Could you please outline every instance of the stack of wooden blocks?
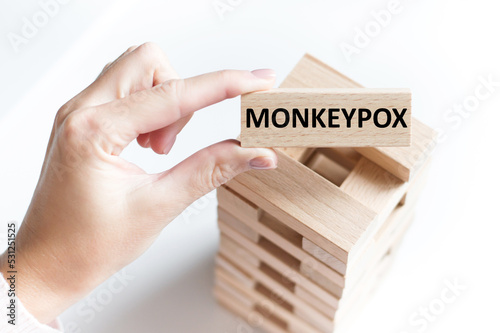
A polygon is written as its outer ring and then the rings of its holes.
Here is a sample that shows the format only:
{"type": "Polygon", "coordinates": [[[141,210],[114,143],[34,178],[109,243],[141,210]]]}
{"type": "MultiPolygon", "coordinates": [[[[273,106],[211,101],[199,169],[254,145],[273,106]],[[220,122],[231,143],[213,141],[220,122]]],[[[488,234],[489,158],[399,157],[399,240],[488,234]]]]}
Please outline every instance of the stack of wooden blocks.
{"type": "MultiPolygon", "coordinates": [[[[289,148],[278,150],[279,168],[271,171],[251,171],[240,175],[218,190],[218,220],[221,233],[220,247],[216,260],[216,281],[214,293],[220,303],[246,320],[252,326],[271,332],[329,332],[345,330],[387,270],[395,251],[412,221],[415,203],[423,184],[430,154],[435,145],[435,132],[415,119],[412,119],[412,143],[410,147],[370,148],[289,148]]],[[[281,85],[287,88],[356,88],[361,86],[310,55],[305,55],[281,85]]]]}

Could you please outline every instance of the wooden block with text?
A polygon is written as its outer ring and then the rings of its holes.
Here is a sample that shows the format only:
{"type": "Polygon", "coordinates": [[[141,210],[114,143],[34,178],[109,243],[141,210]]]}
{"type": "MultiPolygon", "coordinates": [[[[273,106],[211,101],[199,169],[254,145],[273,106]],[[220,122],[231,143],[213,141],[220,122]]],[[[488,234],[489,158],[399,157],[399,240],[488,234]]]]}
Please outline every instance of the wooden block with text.
{"type": "Polygon", "coordinates": [[[318,89],[308,88],[281,88],[247,94],[241,97],[242,125],[240,138],[243,147],[359,147],[410,146],[411,142],[411,92],[407,89],[325,88],[318,89]]]}

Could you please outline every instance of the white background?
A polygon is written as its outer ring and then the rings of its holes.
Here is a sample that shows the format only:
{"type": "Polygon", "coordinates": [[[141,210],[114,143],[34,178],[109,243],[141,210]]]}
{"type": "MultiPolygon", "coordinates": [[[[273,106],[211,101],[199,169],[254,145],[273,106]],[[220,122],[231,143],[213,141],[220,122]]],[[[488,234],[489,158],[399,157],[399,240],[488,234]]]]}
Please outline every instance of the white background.
{"type": "MultiPolygon", "coordinates": [[[[371,12],[387,8],[388,0],[338,1],[304,1],[222,0],[234,8],[220,16],[213,6],[214,0],[180,1],[96,1],[67,1],[49,21],[16,50],[9,41],[9,33],[21,34],[24,17],[31,20],[42,8],[35,0],[12,1],[0,0],[0,220],[3,225],[12,220],[21,221],[37,181],[54,115],[59,107],[93,80],[104,65],[132,45],[154,40],[162,47],[181,76],[186,77],[223,68],[253,69],[271,67],[278,72],[278,84],[305,52],[309,52],[368,87],[409,87],[414,91],[413,115],[446,135],[436,151],[429,181],[417,207],[417,217],[398,254],[395,264],[373,298],[359,314],[359,320],[351,332],[499,332],[500,292],[499,282],[500,224],[497,202],[499,198],[498,155],[500,115],[499,111],[500,85],[488,97],[481,100],[472,112],[459,116],[450,112],[454,105],[471,102],[482,77],[500,81],[498,34],[500,27],[498,1],[476,0],[401,0],[399,13],[348,61],[340,49],[341,42],[352,44],[358,28],[363,29],[374,20],[371,12]],[[424,327],[410,322],[416,310],[438,303],[448,281],[455,281],[467,288],[424,327]]],[[[69,332],[242,332],[242,321],[217,305],[211,295],[213,280],[213,261],[218,242],[214,198],[206,198],[186,215],[171,223],[148,252],[126,269],[124,274],[131,279],[122,284],[113,278],[61,316],[69,332]]],[[[239,101],[234,99],[198,112],[180,136],[169,156],[159,156],[132,143],[123,155],[150,172],[165,170],[206,145],[237,135],[239,131],[239,101]]]]}

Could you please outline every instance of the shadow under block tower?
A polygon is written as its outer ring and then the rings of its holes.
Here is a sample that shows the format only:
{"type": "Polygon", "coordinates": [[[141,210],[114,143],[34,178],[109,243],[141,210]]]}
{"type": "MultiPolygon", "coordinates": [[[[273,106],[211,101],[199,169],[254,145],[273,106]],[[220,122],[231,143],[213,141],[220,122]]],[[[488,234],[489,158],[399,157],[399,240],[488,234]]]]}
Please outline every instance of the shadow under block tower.
{"type": "MultiPolygon", "coordinates": [[[[415,203],[424,182],[429,158],[435,144],[435,132],[417,120],[412,118],[412,145],[407,147],[363,148],[286,148],[278,150],[279,168],[271,171],[252,171],[239,175],[218,190],[218,222],[220,230],[220,246],[216,259],[216,280],[214,294],[221,304],[247,321],[249,325],[270,332],[340,332],[345,330],[389,267],[394,253],[412,221],[415,203]]],[[[281,85],[287,88],[352,88],[361,86],[310,55],[305,55],[281,85]]]]}

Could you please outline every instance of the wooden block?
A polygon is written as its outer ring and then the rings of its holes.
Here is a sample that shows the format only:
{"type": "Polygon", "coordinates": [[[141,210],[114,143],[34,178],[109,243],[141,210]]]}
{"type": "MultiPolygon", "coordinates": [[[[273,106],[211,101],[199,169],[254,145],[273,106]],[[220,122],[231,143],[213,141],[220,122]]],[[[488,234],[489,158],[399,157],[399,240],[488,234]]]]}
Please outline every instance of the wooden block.
{"type": "MultiPolygon", "coordinates": [[[[294,245],[294,247],[299,247],[302,237],[301,235],[280,221],[275,218],[271,215],[267,213],[263,213],[258,223],[263,225],[272,231],[272,234],[277,234],[280,237],[275,237],[267,238],[273,241],[272,238],[282,240],[280,239],[285,239],[294,245]]],[[[288,249],[284,247],[281,247],[286,251],[292,255],[294,251],[288,251],[288,249]]],[[[262,235],[266,238],[266,234],[271,234],[271,233],[263,233],[262,235]]],[[[273,242],[280,247],[280,242],[273,242]]],[[[301,260],[301,258],[295,258],[301,260]]]]}
{"type": "MultiPolygon", "coordinates": [[[[317,59],[306,53],[281,84],[279,88],[358,88],[360,85],[317,59]]],[[[293,147],[288,147],[284,148],[280,148],[280,150],[297,161],[304,162],[313,149],[309,148],[293,147]]]]}
{"type": "MultiPolygon", "coordinates": [[[[353,267],[349,267],[347,274],[351,279],[352,271],[359,267],[365,267],[362,260],[365,260],[365,257],[373,255],[378,247],[383,246],[387,247],[392,245],[392,241],[387,238],[390,237],[400,228],[409,222],[409,217],[413,215],[416,199],[403,206],[397,206],[390,216],[379,229],[375,235],[371,239],[370,245],[365,247],[363,250],[352,263],[353,267]]],[[[387,251],[387,249],[383,251],[387,251]]]]}
{"type": "Polygon", "coordinates": [[[278,149],[293,159],[302,163],[308,159],[315,150],[315,148],[292,147],[285,147],[283,148],[276,148],[278,149]]]}
{"type": "Polygon", "coordinates": [[[294,285],[290,281],[283,283],[284,279],[285,278],[268,266],[262,266],[258,268],[243,265],[237,261],[233,254],[229,251],[224,251],[221,247],[221,254],[218,256],[218,260],[226,261],[227,266],[233,266],[231,270],[240,270],[246,274],[250,275],[254,280],[273,292],[285,301],[293,306],[293,309],[300,308],[305,316],[304,321],[309,322],[319,329],[323,330],[326,328],[330,330],[333,328],[333,311],[329,317],[303,300],[294,293],[294,285]]]}
{"type": "MultiPolygon", "coordinates": [[[[366,227],[365,233],[358,240],[352,248],[349,254],[350,262],[355,261],[358,254],[373,242],[373,237],[377,232],[400,201],[409,186],[409,184],[402,181],[377,165],[363,157],[359,159],[354,168],[349,174],[340,187],[347,194],[358,200],[377,214],[377,219],[366,227]]],[[[341,274],[346,275],[347,268],[337,256],[327,252],[308,238],[304,237],[303,244],[303,249],[312,255],[341,274]]]]}
{"type": "MultiPolygon", "coordinates": [[[[356,148],[357,151],[394,175],[404,181],[409,181],[412,177],[424,163],[436,145],[436,132],[416,119],[412,117],[412,142],[410,147],[362,147],[356,148]]],[[[321,61],[306,53],[279,87],[284,88],[362,88],[362,85],[345,76],[321,61]]],[[[302,156],[304,148],[294,148],[285,152],[292,153],[292,156],[302,156]]]]}
{"type": "MultiPolygon", "coordinates": [[[[298,317],[314,326],[323,332],[327,333],[331,333],[333,331],[334,325],[333,320],[329,321],[326,325],[324,323],[316,321],[315,318],[311,318],[308,313],[304,311],[301,307],[294,307],[293,309],[293,313],[298,317]]],[[[299,333],[304,333],[300,330],[301,329],[293,326],[293,325],[289,325],[288,329],[290,332],[299,333]]]]}
{"type": "MultiPolygon", "coordinates": [[[[362,256],[357,260],[350,264],[349,269],[346,275],[346,286],[343,292],[340,306],[344,307],[346,303],[351,303],[351,301],[345,301],[354,298],[359,298],[364,292],[367,293],[364,286],[379,269],[377,265],[388,252],[395,248],[402,238],[411,223],[412,219],[413,203],[412,204],[397,207],[385,224],[379,231],[375,237],[376,243],[365,249],[362,256]]],[[[307,272],[303,272],[305,275],[310,277],[307,272]]]]}
{"type": "Polygon", "coordinates": [[[321,299],[311,294],[309,291],[298,285],[295,285],[295,294],[301,299],[311,305],[311,306],[330,318],[333,319],[337,310],[337,307],[333,307],[329,304],[326,303],[321,299]]]}
{"type": "Polygon", "coordinates": [[[222,207],[218,207],[218,219],[224,221],[230,225],[239,232],[249,239],[256,243],[258,242],[259,238],[259,234],[247,225],[229,213],[225,211],[222,207]]]}
{"type": "Polygon", "coordinates": [[[373,237],[381,226],[387,219],[391,213],[398,204],[409,187],[409,184],[402,181],[367,159],[363,157],[358,161],[357,165],[342,184],[341,189],[377,213],[377,220],[368,226],[365,233],[365,241],[360,241],[352,248],[350,257],[353,262],[357,254],[361,252],[363,248],[367,246],[373,241],[373,237]]]}
{"type": "MultiPolygon", "coordinates": [[[[257,256],[250,252],[235,241],[233,239],[222,233],[220,235],[221,243],[220,241],[219,253],[225,258],[229,258],[231,261],[236,262],[238,267],[243,267],[246,269],[240,271],[250,272],[248,271],[252,268],[258,269],[261,265],[261,262],[257,256]],[[240,255],[245,252],[244,256],[240,255]]],[[[223,259],[217,258],[218,261],[223,259]]]]}
{"type": "Polygon", "coordinates": [[[265,171],[251,171],[241,174],[228,182],[227,186],[256,204],[264,210],[305,237],[313,240],[319,246],[345,263],[348,258],[348,254],[354,245],[363,235],[368,226],[376,217],[375,212],[371,210],[305,166],[278,151],[279,165],[277,169],[265,171]]]}
{"type": "Polygon", "coordinates": [[[259,245],[255,244],[233,229],[222,221],[220,221],[219,225],[222,233],[233,240],[245,249],[253,254],[262,262],[264,262],[278,271],[284,276],[292,280],[295,284],[300,285],[306,289],[312,294],[334,307],[338,305],[338,298],[322,288],[299,272],[298,267],[298,263],[293,261],[290,256],[288,256],[283,252],[278,252],[276,247],[272,247],[272,242],[262,242],[263,238],[262,237],[259,245]]]}
{"type": "Polygon", "coordinates": [[[425,163],[430,156],[437,143],[436,140],[437,133],[433,130],[416,119],[412,119],[412,145],[409,147],[390,147],[371,148],[369,149],[364,147],[356,148],[358,152],[394,175],[404,181],[410,181],[412,178],[425,163]]]}
{"type": "Polygon", "coordinates": [[[342,301],[340,309],[337,313],[335,319],[335,332],[349,332],[349,327],[353,321],[357,319],[359,313],[366,304],[376,288],[388,273],[395,257],[394,253],[395,253],[400,245],[400,242],[396,242],[380,261],[377,266],[376,269],[366,276],[366,279],[362,281],[361,285],[362,287],[355,289],[355,293],[342,298],[342,301]]]}
{"type": "MultiPolygon", "coordinates": [[[[237,269],[221,256],[220,255],[216,257],[216,267],[220,267],[228,272],[242,283],[249,288],[255,287],[255,280],[249,274],[242,270],[237,269]]],[[[234,259],[239,261],[240,263],[244,263],[247,267],[251,267],[251,264],[246,263],[246,261],[242,261],[240,256],[234,253],[232,255],[234,259]]],[[[227,247],[224,247],[225,251],[231,252],[227,247]]],[[[240,250],[244,251],[243,249],[240,250]]]]}
{"type": "MultiPolygon", "coordinates": [[[[274,290],[271,280],[282,289],[291,292],[291,287],[299,301],[288,296],[287,302],[294,305],[301,302],[327,316],[338,308],[338,299],[333,304],[329,298],[334,295],[323,288],[314,289],[314,282],[300,266],[304,265],[303,261],[311,259],[318,263],[322,273],[334,272],[334,268],[318,260],[304,245],[309,242],[337,261],[337,269],[348,278],[353,277],[353,285],[366,285],[371,288],[377,284],[367,280],[392,258],[393,246],[383,260],[376,260],[383,249],[377,241],[391,242],[406,230],[402,224],[387,225],[382,217],[386,217],[397,204],[397,198],[409,189],[386,175],[391,174],[402,180],[413,179],[422,167],[433,147],[434,141],[427,139],[435,133],[414,119],[412,125],[413,136],[419,138],[420,143],[404,149],[396,148],[311,148],[289,147],[278,150],[290,156],[289,160],[285,159],[285,170],[276,173],[265,171],[261,173],[272,176],[253,179],[243,177],[228,184],[228,193],[235,194],[248,203],[261,214],[256,218],[237,218],[261,236],[258,244],[250,240],[248,232],[237,231],[222,223],[221,228],[223,234],[229,233],[231,238],[236,237],[235,244],[246,249],[248,253],[255,254],[254,260],[260,263],[258,267],[239,259],[239,263],[253,271],[259,271],[266,283],[256,280],[270,290],[274,290]],[[333,239],[344,231],[327,232],[338,227],[329,223],[324,212],[331,210],[330,202],[338,202],[337,192],[324,190],[325,185],[321,184],[319,193],[328,192],[333,193],[330,201],[323,202],[318,199],[312,176],[295,165],[288,166],[290,160],[298,161],[325,173],[324,162],[315,160],[318,153],[334,161],[350,172],[349,176],[342,181],[335,180],[351,192],[346,196],[355,200],[353,204],[349,199],[339,200],[348,206],[361,205],[365,222],[350,224],[345,221],[352,218],[345,208],[334,211],[334,220],[339,213],[345,219],[341,224],[355,228],[346,234],[355,235],[351,240],[332,247],[333,239]],[[381,197],[373,196],[374,183],[380,181],[380,175],[390,180],[381,197]],[[346,268],[346,262],[367,264],[368,270],[346,268]],[[283,179],[297,177],[291,184],[285,184],[283,191],[281,181],[275,181],[277,176],[283,179]],[[370,179],[371,185],[367,185],[361,179],[370,179]],[[320,225],[311,222],[319,216],[320,225]],[[309,198],[310,207],[301,199],[309,198]],[[300,182],[304,174],[309,181],[300,182]],[[366,242],[366,247],[355,246],[366,242]],[[413,158],[402,154],[413,154],[413,158]],[[297,238],[298,234],[308,238],[297,238]],[[265,191],[270,188],[271,196],[265,191]],[[271,215],[274,219],[269,219],[265,216],[271,215]],[[275,224],[278,219],[284,223],[275,224]],[[378,169],[386,169],[385,174],[378,169]],[[325,224],[327,233],[323,233],[325,224]],[[374,163],[382,168],[377,169],[374,163]],[[369,252],[374,255],[365,256],[369,252]]],[[[313,58],[306,55],[287,78],[281,87],[309,87],[313,88],[360,87],[360,85],[313,58]]],[[[349,311],[356,312],[359,300],[368,294],[365,287],[350,287],[350,279],[348,290],[344,291],[342,305],[352,309],[340,311],[341,318],[346,318],[349,311]]],[[[288,331],[304,332],[287,321],[288,331]]],[[[251,285],[240,278],[238,283],[247,287],[251,285]]],[[[241,215],[241,210],[236,209],[232,213],[241,215]]],[[[335,272],[337,278],[343,278],[339,272],[335,272]]],[[[327,190],[339,187],[332,184],[327,190]]],[[[284,161],[280,154],[280,164],[284,161]]]]}
{"type": "Polygon", "coordinates": [[[237,261],[233,254],[229,251],[224,250],[219,254],[218,259],[227,261],[228,265],[232,265],[234,270],[240,270],[253,277],[256,283],[260,283],[269,289],[274,291],[278,295],[286,301],[296,307],[300,307],[309,316],[321,322],[325,325],[332,322],[334,314],[336,310],[330,307],[331,311],[328,315],[324,313],[325,309],[316,309],[294,293],[294,286],[288,286],[283,283],[283,276],[279,274],[277,275],[271,273],[263,267],[257,268],[249,266],[245,266],[237,261]]]}
{"type": "MultiPolygon", "coordinates": [[[[350,255],[349,267],[355,267],[357,260],[364,250],[374,243],[376,234],[388,219],[389,216],[400,201],[405,192],[409,188],[409,184],[402,181],[375,164],[363,157],[357,163],[353,170],[342,184],[341,187],[345,192],[358,200],[378,214],[377,220],[369,225],[364,236],[365,241],[359,241],[353,248],[350,255]]],[[[319,260],[343,275],[347,275],[347,266],[342,263],[337,257],[328,253],[309,239],[304,238],[302,242],[303,249],[319,260]]]]}
{"type": "Polygon", "coordinates": [[[365,158],[361,158],[353,170],[342,184],[340,188],[350,195],[358,200],[377,213],[381,222],[385,221],[390,214],[399,202],[410,185],[402,181],[391,174],[379,166],[365,158]]]}
{"type": "MultiPolygon", "coordinates": [[[[253,307],[248,307],[245,303],[241,303],[238,299],[233,296],[234,292],[230,293],[226,291],[228,288],[223,289],[217,284],[214,290],[214,295],[220,304],[226,308],[230,311],[241,317],[249,323],[253,317],[250,316],[257,314],[253,307]]],[[[261,328],[270,333],[288,333],[288,330],[273,322],[272,318],[267,318],[261,315],[259,318],[260,321],[251,327],[257,328],[261,328]]]]}
{"type": "MultiPolygon", "coordinates": [[[[225,284],[219,283],[216,281],[213,293],[215,297],[219,302],[219,303],[225,307],[230,311],[234,312],[243,318],[245,318],[248,312],[252,311],[253,305],[249,306],[246,301],[241,302],[239,295],[236,297],[234,296],[232,291],[227,291],[228,288],[223,285],[225,284]]],[[[284,329],[283,332],[287,332],[284,329]]]]}
{"type": "MultiPolygon", "coordinates": [[[[406,191],[409,187],[409,184],[402,181],[376,164],[363,157],[358,160],[356,165],[349,175],[342,183],[340,187],[347,194],[358,200],[373,211],[377,213],[377,220],[372,223],[367,227],[362,239],[358,240],[351,250],[350,255],[350,264],[356,261],[360,253],[367,247],[374,242],[374,236],[400,201],[406,191]]],[[[303,240],[303,247],[306,251],[342,274],[346,274],[347,268],[340,264],[337,257],[329,254],[312,241],[307,238],[303,240]]]]}
{"type": "Polygon", "coordinates": [[[286,226],[281,223],[271,224],[267,221],[263,219],[269,215],[265,214],[264,213],[262,223],[258,224],[261,226],[259,234],[268,239],[291,255],[298,259],[301,263],[305,262],[309,265],[315,267],[315,269],[323,275],[328,277],[330,281],[341,288],[345,286],[345,280],[343,276],[312,256],[302,249],[301,244],[303,237],[298,234],[294,234],[294,236],[291,240],[291,237],[285,238],[286,232],[283,232],[286,226]]]}
{"type": "MultiPolygon", "coordinates": [[[[334,283],[340,287],[344,287],[345,283],[343,276],[315,258],[302,249],[302,236],[267,213],[263,212],[259,221],[255,221],[251,218],[245,218],[241,221],[261,235],[275,244],[297,259],[302,262],[307,262],[312,265],[322,274],[326,276],[334,283]]],[[[236,195],[230,188],[222,187],[218,190],[224,193],[225,196],[236,195]]],[[[221,210],[225,210],[227,206],[221,206],[218,210],[221,217],[221,210]]],[[[240,196],[234,198],[234,200],[239,200],[240,196]]]]}
{"type": "Polygon", "coordinates": [[[334,161],[345,169],[349,171],[353,169],[361,157],[361,155],[353,148],[339,147],[334,148],[319,148],[315,150],[315,152],[323,155],[333,161],[334,161]]]}
{"type": "Polygon", "coordinates": [[[379,257],[377,264],[370,268],[370,272],[365,274],[358,282],[359,287],[352,288],[352,290],[348,290],[346,294],[346,300],[351,300],[353,294],[366,294],[370,291],[376,289],[376,284],[370,286],[369,280],[370,282],[374,276],[378,276],[378,283],[381,279],[380,277],[387,275],[388,269],[392,263],[398,250],[402,243],[407,232],[413,221],[414,215],[415,214],[411,213],[402,228],[398,228],[397,233],[391,236],[391,244],[383,255],[379,257]]]}
{"type": "Polygon", "coordinates": [[[223,207],[225,210],[240,220],[246,218],[253,221],[257,221],[262,213],[262,210],[254,204],[238,194],[234,192],[228,192],[224,185],[217,189],[217,197],[219,206],[223,207]]]}
{"type": "Polygon", "coordinates": [[[302,241],[302,246],[305,251],[310,254],[323,263],[339,273],[339,274],[344,275],[346,274],[347,268],[346,264],[331,254],[327,252],[318,246],[308,239],[304,237],[302,241]]]}
{"type": "Polygon", "coordinates": [[[384,260],[379,264],[379,269],[371,278],[360,290],[356,297],[348,300],[349,302],[342,303],[341,311],[338,311],[335,318],[334,329],[334,333],[345,332],[350,332],[349,328],[351,327],[354,322],[358,319],[361,312],[371,298],[376,287],[380,284],[384,277],[389,271],[395,256],[391,254],[390,256],[384,257],[384,260]]]}
{"type": "Polygon", "coordinates": [[[340,187],[343,182],[349,175],[349,170],[320,153],[315,153],[309,160],[306,164],[308,167],[334,184],[340,187]]]}
{"type": "Polygon", "coordinates": [[[288,323],[293,323],[294,327],[300,327],[303,332],[307,332],[316,333],[321,332],[303,320],[297,317],[287,309],[273,301],[272,299],[265,295],[254,290],[247,288],[243,285],[232,279],[227,273],[222,270],[216,270],[216,278],[238,292],[244,297],[251,300],[259,306],[265,308],[273,315],[288,323]]]}
{"type": "Polygon", "coordinates": [[[289,323],[277,316],[270,310],[273,310],[266,307],[258,305],[257,304],[254,308],[254,312],[255,311],[274,323],[275,324],[280,327],[285,328],[289,331],[289,323]]]}
{"type": "Polygon", "coordinates": [[[241,97],[242,122],[240,138],[242,147],[340,147],[409,146],[411,142],[411,93],[409,89],[322,88],[280,88],[246,94],[241,97]]]}
{"type": "MultiPolygon", "coordinates": [[[[293,291],[295,287],[295,282],[283,275],[275,269],[269,265],[262,261],[258,269],[264,274],[272,280],[278,283],[291,293],[288,295],[293,295],[293,291]]],[[[295,304],[294,298],[289,296],[289,300],[286,300],[291,304],[295,304]]],[[[268,286],[272,290],[276,289],[272,286],[268,286]]],[[[262,283],[265,285],[267,283],[262,283]]]]}
{"type": "Polygon", "coordinates": [[[333,282],[326,276],[317,271],[315,265],[312,265],[308,262],[301,262],[300,267],[300,272],[323,288],[339,298],[339,300],[342,296],[343,290],[344,289],[333,282]]]}
{"type": "MultiPolygon", "coordinates": [[[[349,300],[356,297],[354,295],[365,293],[367,294],[372,289],[376,289],[378,285],[372,285],[368,288],[367,286],[370,286],[369,282],[373,276],[378,274],[378,273],[382,274],[380,267],[385,261],[389,254],[392,255],[399,247],[408,229],[411,224],[411,219],[409,224],[408,222],[398,233],[396,239],[381,257],[378,253],[375,257],[379,261],[374,262],[364,271],[360,275],[356,277],[356,281],[352,280],[348,281],[355,281],[347,287],[342,299],[349,300]]],[[[347,302],[342,305],[343,307],[347,302]]]]}
{"type": "Polygon", "coordinates": [[[364,254],[352,267],[349,271],[346,280],[347,284],[343,296],[347,297],[358,288],[360,288],[363,284],[363,279],[373,274],[377,264],[384,256],[388,252],[401,240],[410,226],[413,219],[413,209],[404,208],[400,207],[394,217],[390,222],[386,231],[372,246],[368,247],[366,252],[364,254]]]}
{"type": "Polygon", "coordinates": [[[220,247],[223,247],[233,252],[235,256],[240,257],[238,258],[247,264],[247,265],[251,265],[255,267],[258,267],[260,263],[259,259],[252,253],[246,249],[242,247],[237,245],[234,241],[232,241],[228,238],[221,235],[220,240],[220,247]]]}
{"type": "MultiPolygon", "coordinates": [[[[225,292],[244,306],[248,308],[253,308],[254,304],[253,300],[247,298],[242,295],[234,290],[234,289],[230,287],[225,283],[220,281],[221,280],[216,279],[215,282],[215,287],[225,292]]],[[[215,269],[218,270],[218,268],[215,269]]]]}

